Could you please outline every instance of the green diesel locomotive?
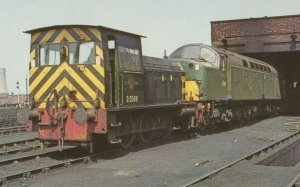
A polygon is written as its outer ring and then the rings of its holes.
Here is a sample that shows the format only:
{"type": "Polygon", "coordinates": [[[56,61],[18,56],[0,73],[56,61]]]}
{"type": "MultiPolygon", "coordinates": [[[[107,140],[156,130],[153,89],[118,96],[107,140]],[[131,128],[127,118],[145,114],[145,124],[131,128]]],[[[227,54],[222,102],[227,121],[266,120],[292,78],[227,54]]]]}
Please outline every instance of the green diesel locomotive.
{"type": "Polygon", "coordinates": [[[170,60],[181,64],[186,74],[184,97],[185,102],[197,102],[197,126],[206,125],[214,122],[248,119],[262,115],[275,113],[279,111],[280,107],[281,97],[279,85],[278,74],[274,68],[265,62],[244,56],[221,49],[212,47],[202,44],[191,44],[180,47],[171,54],[169,58],[170,60]]]}

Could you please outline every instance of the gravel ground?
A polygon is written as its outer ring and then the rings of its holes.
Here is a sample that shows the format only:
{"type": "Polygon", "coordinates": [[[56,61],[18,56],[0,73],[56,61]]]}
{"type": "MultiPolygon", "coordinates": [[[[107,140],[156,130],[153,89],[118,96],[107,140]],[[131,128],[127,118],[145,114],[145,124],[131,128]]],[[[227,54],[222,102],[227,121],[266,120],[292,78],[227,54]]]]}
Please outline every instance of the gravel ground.
{"type": "MultiPolygon", "coordinates": [[[[300,119],[299,117],[277,117],[264,120],[253,125],[225,132],[203,136],[193,139],[168,144],[130,153],[122,157],[98,161],[89,165],[62,170],[51,174],[37,176],[30,180],[12,184],[9,186],[36,186],[40,187],[73,186],[171,186],[181,186],[198,177],[225,165],[260,148],[268,145],[293,133],[287,130],[287,126],[283,124],[289,119],[300,119]]],[[[253,179],[248,178],[247,172],[241,172],[247,167],[242,166],[241,170],[236,170],[237,172],[244,173],[240,178],[236,178],[236,181],[252,181],[253,179]]],[[[281,183],[277,183],[276,178],[265,182],[257,180],[256,184],[269,184],[273,186],[281,183]]],[[[218,184],[212,183],[205,183],[209,186],[231,186],[231,181],[227,181],[226,185],[222,184],[223,180],[220,180],[218,184]]],[[[245,164],[249,169],[257,171],[259,173],[264,166],[250,166],[245,164]]],[[[266,170],[275,171],[276,174],[283,172],[283,168],[273,169],[267,166],[266,170]]],[[[256,179],[265,179],[265,177],[258,178],[256,179]]],[[[252,183],[247,183],[250,187],[252,183]]],[[[267,176],[269,172],[265,172],[267,176]]]]}

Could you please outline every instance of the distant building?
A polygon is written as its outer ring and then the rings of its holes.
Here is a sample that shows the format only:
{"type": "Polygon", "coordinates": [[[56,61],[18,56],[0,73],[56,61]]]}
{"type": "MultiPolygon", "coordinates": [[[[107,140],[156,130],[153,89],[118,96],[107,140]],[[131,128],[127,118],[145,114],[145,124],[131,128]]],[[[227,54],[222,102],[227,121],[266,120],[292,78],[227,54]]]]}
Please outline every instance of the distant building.
{"type": "Polygon", "coordinates": [[[9,96],[8,95],[8,91],[6,81],[6,77],[5,72],[6,72],[5,68],[0,68],[0,98],[5,97],[9,96]]]}

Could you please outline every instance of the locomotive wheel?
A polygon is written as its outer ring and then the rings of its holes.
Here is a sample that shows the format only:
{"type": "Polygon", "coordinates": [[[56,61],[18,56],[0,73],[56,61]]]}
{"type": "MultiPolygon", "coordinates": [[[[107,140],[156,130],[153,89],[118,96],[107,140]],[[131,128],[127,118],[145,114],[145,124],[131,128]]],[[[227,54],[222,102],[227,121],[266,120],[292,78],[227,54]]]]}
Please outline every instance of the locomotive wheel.
{"type": "Polygon", "coordinates": [[[181,122],[180,127],[183,133],[186,133],[190,130],[192,122],[193,119],[189,116],[184,118],[181,120],[181,122]]]}
{"type": "Polygon", "coordinates": [[[149,143],[151,142],[153,138],[155,133],[154,129],[156,124],[156,122],[152,116],[147,114],[143,116],[140,121],[140,129],[144,131],[139,134],[139,140],[143,143],[149,143]]]}
{"type": "Polygon", "coordinates": [[[159,137],[162,139],[167,139],[171,136],[173,128],[171,121],[172,123],[172,121],[170,117],[171,116],[166,115],[163,115],[159,116],[159,125],[162,129],[159,130],[159,137]]]}
{"type": "Polygon", "coordinates": [[[208,112],[205,112],[203,116],[203,126],[207,127],[211,125],[212,121],[211,123],[211,118],[209,116],[208,112]]]}
{"type": "Polygon", "coordinates": [[[242,111],[242,115],[243,119],[248,120],[249,120],[252,115],[252,112],[249,106],[247,106],[243,108],[242,111]]]}
{"type": "Polygon", "coordinates": [[[119,138],[121,138],[121,142],[120,144],[122,148],[126,149],[130,147],[133,143],[136,137],[136,135],[134,134],[130,134],[134,129],[135,124],[130,116],[123,116],[121,119],[122,124],[119,129],[121,134],[124,134],[119,138]]]}
{"type": "Polygon", "coordinates": [[[207,126],[202,123],[201,123],[199,127],[199,133],[201,134],[205,134],[207,130],[207,126]]]}

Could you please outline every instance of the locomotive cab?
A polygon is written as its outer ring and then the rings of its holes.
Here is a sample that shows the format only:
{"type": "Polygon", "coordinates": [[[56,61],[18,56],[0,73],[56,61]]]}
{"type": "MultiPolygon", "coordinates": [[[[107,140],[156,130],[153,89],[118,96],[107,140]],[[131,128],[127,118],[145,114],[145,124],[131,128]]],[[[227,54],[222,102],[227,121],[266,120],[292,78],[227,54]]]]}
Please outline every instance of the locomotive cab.
{"type": "MultiPolygon", "coordinates": [[[[200,44],[190,44],[182,47],[178,49],[170,55],[170,59],[174,61],[178,61],[182,66],[186,72],[185,91],[185,101],[199,101],[204,99],[209,95],[206,92],[205,87],[210,86],[214,86],[216,81],[207,81],[207,78],[211,77],[211,76],[217,79],[219,76],[219,70],[221,62],[221,57],[215,52],[209,48],[204,45],[200,44]]],[[[225,65],[224,63],[221,64],[225,65]]]]}

